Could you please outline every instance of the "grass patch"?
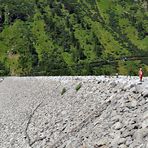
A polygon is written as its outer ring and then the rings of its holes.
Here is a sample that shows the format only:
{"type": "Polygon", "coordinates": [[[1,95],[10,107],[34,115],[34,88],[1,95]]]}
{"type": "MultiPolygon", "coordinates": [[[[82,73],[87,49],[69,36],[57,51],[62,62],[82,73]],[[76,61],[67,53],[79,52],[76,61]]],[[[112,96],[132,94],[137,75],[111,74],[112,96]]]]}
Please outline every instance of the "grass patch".
{"type": "Polygon", "coordinates": [[[79,91],[79,90],[82,86],[82,84],[80,83],[76,86],[75,90],[78,91],[79,91]]]}
{"type": "Polygon", "coordinates": [[[64,87],[62,90],[61,95],[62,95],[66,92],[66,88],[64,87]]]}

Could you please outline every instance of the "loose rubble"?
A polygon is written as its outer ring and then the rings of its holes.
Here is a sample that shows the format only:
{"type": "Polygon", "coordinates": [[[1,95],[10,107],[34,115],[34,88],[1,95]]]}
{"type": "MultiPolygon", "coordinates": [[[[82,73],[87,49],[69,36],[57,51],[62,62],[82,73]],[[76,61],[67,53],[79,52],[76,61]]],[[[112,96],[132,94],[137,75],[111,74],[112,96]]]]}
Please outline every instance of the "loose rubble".
{"type": "Polygon", "coordinates": [[[0,84],[0,148],[148,148],[148,78],[144,77],[144,82],[140,83],[137,77],[128,78],[120,75],[119,78],[114,77],[94,76],[88,76],[86,77],[8,77],[3,79],[0,84]],[[75,88],[80,84],[79,90],[75,88]],[[65,89],[64,93],[61,92],[65,89]]]}

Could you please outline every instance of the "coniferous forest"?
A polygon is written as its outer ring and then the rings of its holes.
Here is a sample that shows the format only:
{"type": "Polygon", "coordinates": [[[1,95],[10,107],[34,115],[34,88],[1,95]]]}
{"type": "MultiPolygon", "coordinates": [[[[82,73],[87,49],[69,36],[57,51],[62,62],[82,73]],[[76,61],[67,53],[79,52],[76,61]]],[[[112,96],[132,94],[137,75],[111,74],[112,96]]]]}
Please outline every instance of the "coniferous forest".
{"type": "Polygon", "coordinates": [[[23,76],[56,75],[113,75],[117,73],[124,75],[137,75],[139,68],[143,66],[144,74],[148,76],[148,4],[147,0],[0,0],[0,76],[23,76]]]}

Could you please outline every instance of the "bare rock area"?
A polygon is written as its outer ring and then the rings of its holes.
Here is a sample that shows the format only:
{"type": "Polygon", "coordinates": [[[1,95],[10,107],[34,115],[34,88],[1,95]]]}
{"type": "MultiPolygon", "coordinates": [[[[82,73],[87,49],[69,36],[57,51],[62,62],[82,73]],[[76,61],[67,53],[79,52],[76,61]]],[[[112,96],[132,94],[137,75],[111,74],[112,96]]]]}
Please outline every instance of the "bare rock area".
{"type": "Polygon", "coordinates": [[[148,78],[145,76],[141,84],[138,77],[133,77],[129,78],[125,76],[119,76],[119,78],[114,77],[94,76],[90,76],[84,77],[80,76],[72,77],[57,77],[8,77],[0,78],[0,148],[148,148],[148,78]]]}

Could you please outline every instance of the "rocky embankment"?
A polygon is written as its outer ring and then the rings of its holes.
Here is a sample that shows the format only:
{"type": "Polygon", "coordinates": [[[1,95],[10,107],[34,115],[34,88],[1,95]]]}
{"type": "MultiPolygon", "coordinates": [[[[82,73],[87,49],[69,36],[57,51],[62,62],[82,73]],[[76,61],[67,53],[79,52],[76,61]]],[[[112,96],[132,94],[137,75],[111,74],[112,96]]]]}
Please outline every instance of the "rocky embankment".
{"type": "Polygon", "coordinates": [[[0,79],[0,148],[148,148],[148,78],[144,78],[144,82],[139,83],[137,76],[130,79],[125,77],[114,78],[105,78],[101,76],[99,77],[29,77],[23,78],[15,77],[0,79]]]}

